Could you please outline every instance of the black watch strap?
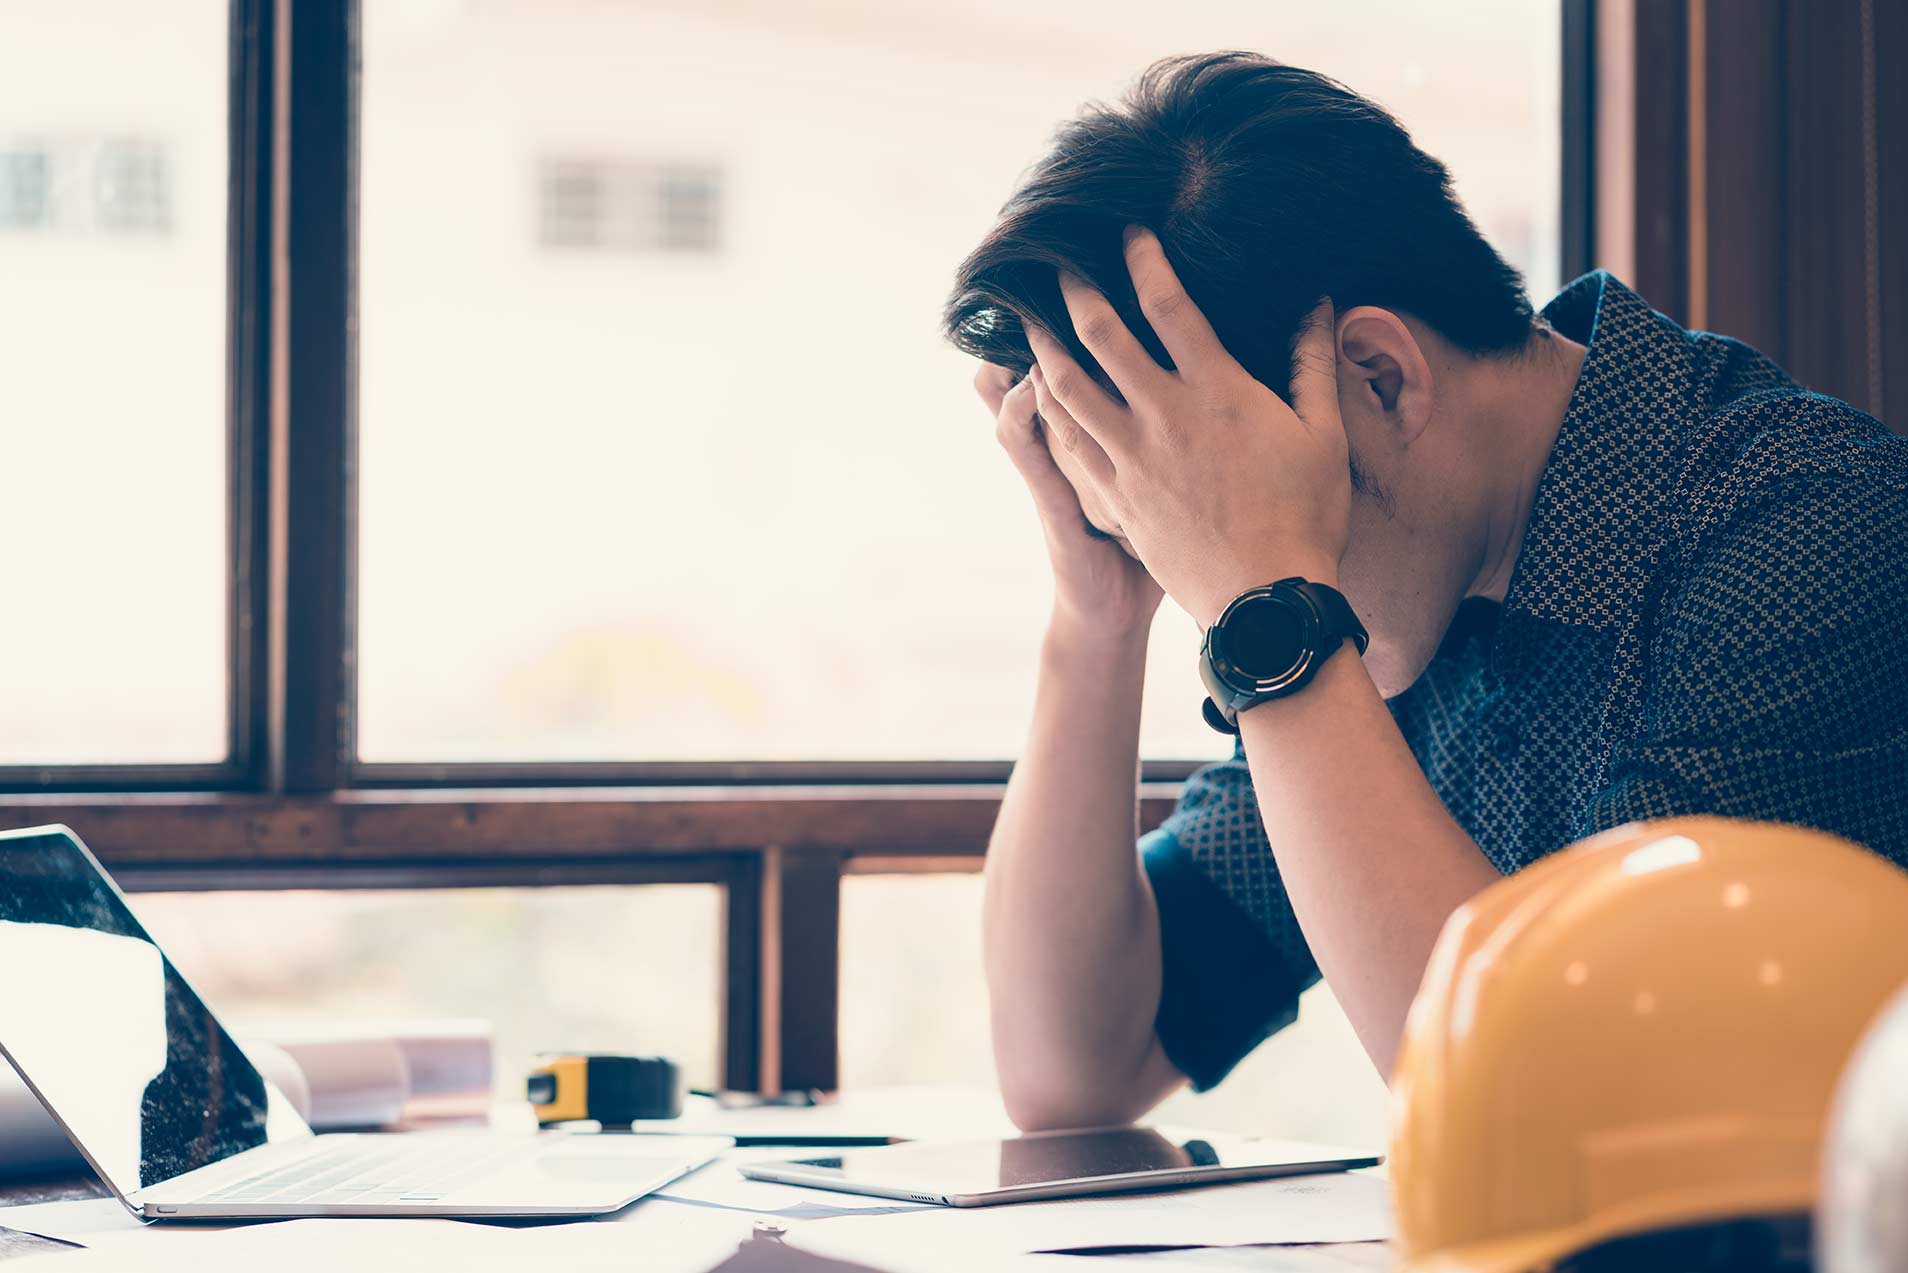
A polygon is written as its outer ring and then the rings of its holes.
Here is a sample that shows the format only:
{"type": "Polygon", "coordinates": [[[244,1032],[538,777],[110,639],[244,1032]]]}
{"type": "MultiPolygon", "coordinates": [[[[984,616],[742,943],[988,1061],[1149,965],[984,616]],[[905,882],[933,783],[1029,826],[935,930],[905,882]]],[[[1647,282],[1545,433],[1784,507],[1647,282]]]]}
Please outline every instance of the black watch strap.
{"type": "Polygon", "coordinates": [[[1368,646],[1368,633],[1343,594],[1334,587],[1301,579],[1295,583],[1296,589],[1312,600],[1324,616],[1322,639],[1325,655],[1333,651],[1347,639],[1353,640],[1361,657],[1368,646]]]}
{"type": "Polygon", "coordinates": [[[1295,577],[1245,592],[1233,601],[1208,630],[1201,650],[1201,675],[1209,693],[1201,711],[1209,726],[1224,734],[1238,734],[1237,714],[1262,702],[1296,692],[1311,680],[1318,667],[1350,639],[1362,656],[1368,645],[1368,634],[1343,594],[1331,586],[1295,577]],[[1242,606],[1271,599],[1297,605],[1309,618],[1306,635],[1291,668],[1258,680],[1231,663],[1223,653],[1227,622],[1242,606]]]}

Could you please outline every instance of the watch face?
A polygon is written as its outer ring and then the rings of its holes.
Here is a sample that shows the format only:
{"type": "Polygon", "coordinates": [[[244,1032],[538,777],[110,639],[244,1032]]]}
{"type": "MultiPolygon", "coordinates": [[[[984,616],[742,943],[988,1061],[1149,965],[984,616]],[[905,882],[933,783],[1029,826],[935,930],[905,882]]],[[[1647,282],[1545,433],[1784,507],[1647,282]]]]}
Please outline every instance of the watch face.
{"type": "Polygon", "coordinates": [[[1299,597],[1275,594],[1242,601],[1225,620],[1221,634],[1224,659],[1245,676],[1259,682],[1278,680],[1293,671],[1310,650],[1315,619],[1299,597]]]}

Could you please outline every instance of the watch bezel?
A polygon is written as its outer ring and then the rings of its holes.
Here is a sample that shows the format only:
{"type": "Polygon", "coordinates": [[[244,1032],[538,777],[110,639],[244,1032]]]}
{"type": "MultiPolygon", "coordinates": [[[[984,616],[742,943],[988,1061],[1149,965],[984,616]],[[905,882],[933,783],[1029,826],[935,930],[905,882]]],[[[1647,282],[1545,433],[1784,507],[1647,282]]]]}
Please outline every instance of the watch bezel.
{"type": "Polygon", "coordinates": [[[1305,682],[1318,660],[1325,619],[1312,599],[1296,585],[1301,580],[1287,579],[1243,592],[1231,602],[1213,624],[1208,634],[1211,666],[1221,681],[1237,694],[1255,696],[1277,692],[1305,682]],[[1295,610],[1300,620],[1297,656],[1290,666],[1270,676],[1258,676],[1239,666],[1226,650],[1226,630],[1228,621],[1242,608],[1262,602],[1280,604],[1295,610]]]}

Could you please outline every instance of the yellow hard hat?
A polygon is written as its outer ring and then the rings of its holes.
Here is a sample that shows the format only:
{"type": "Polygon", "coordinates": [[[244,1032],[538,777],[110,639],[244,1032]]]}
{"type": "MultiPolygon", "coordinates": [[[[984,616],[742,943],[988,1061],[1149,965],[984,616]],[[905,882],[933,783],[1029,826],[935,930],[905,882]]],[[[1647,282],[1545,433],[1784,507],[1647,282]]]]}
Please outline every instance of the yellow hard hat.
{"type": "Polygon", "coordinates": [[[1908,986],[1891,1000],[1856,1051],[1838,1088],[1825,1144],[1822,1189],[1815,1232],[1818,1254],[1817,1267],[1825,1273],[1895,1273],[1908,1268],[1908,986]]]}
{"type": "Polygon", "coordinates": [[[1820,831],[1697,816],[1618,828],[1560,852],[1489,888],[1451,916],[1437,943],[1411,1010],[1394,1077],[1390,1171],[1400,1247],[1410,1271],[1535,1269],[1615,1238],[1736,1218],[1806,1212],[1813,1205],[1824,1116],[1841,1068],[1888,994],[1908,977],[1908,874],[1856,845],[1820,831]]]}

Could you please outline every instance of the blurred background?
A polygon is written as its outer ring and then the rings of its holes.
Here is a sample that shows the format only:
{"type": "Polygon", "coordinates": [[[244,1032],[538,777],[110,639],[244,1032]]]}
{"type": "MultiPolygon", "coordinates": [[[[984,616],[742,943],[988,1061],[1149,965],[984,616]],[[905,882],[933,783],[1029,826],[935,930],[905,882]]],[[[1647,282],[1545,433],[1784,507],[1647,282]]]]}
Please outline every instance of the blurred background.
{"type": "MultiPolygon", "coordinates": [[[[967,0],[363,0],[359,147],[356,759],[367,762],[1011,760],[1025,724],[1049,581],[1032,511],[935,319],[952,274],[1055,123],[1165,54],[1237,46],[1324,71],[1389,107],[1451,171],[1474,216],[1544,302],[1562,282],[1561,8],[1541,0],[1373,1],[1351,8],[1292,0],[967,0]]],[[[6,352],[0,512],[0,766],[183,764],[223,760],[228,746],[226,270],[230,6],[217,0],[12,0],[0,10],[0,338],[6,352]]],[[[669,1050],[702,1085],[717,1081],[723,898],[714,884],[588,887],[156,893],[135,905],[214,1004],[234,1016],[461,1014],[494,1021],[504,1077],[543,1047],[669,1050]]],[[[991,1081],[979,956],[978,876],[848,875],[841,886],[841,1085],[991,1081]]],[[[1384,1089],[1323,988],[1300,1017],[1214,1095],[1175,1101],[1179,1120],[1356,1141],[1382,1134],[1384,1089]]],[[[1154,640],[1143,731],[1148,758],[1199,762],[1225,751],[1199,717],[1192,623],[1168,604],[1154,640]]]]}

